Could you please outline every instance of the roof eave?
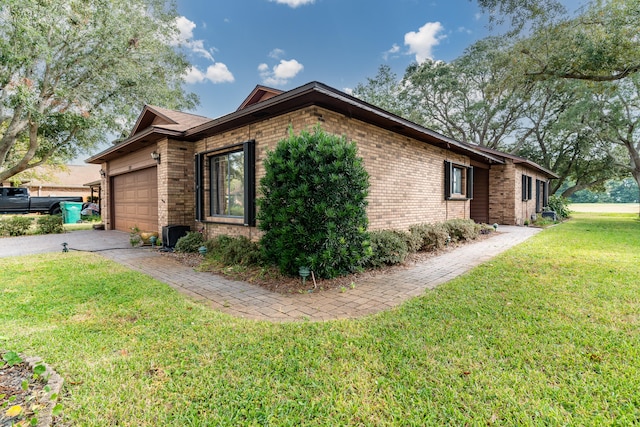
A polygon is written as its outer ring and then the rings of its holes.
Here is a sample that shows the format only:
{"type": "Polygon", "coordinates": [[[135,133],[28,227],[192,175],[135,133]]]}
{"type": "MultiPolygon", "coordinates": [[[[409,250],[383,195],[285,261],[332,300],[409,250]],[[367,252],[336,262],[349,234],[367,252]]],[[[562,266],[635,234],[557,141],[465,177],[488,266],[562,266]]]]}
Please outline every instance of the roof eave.
{"type": "Polygon", "coordinates": [[[153,127],[150,127],[137,133],[121,142],[108,148],[97,154],[96,154],[85,160],[85,163],[98,164],[108,161],[125,153],[130,153],[142,148],[147,145],[146,143],[155,142],[164,137],[181,137],[185,132],[173,131],[165,129],[153,127]]]}
{"type": "Polygon", "coordinates": [[[216,129],[230,129],[261,120],[266,116],[270,116],[269,110],[277,109],[275,115],[301,108],[308,105],[318,105],[347,115],[363,121],[370,121],[374,119],[384,123],[386,128],[400,134],[412,137],[435,146],[439,146],[491,163],[503,164],[504,160],[490,154],[469,147],[460,142],[440,134],[367,103],[359,99],[318,82],[312,82],[269,99],[242,109],[195,127],[185,132],[184,137],[190,140],[195,140],[216,132],[216,129]],[[293,102],[302,98],[303,102],[293,102]],[[303,97],[308,97],[305,103],[303,97]],[[289,108],[285,106],[291,104],[289,108]]]}

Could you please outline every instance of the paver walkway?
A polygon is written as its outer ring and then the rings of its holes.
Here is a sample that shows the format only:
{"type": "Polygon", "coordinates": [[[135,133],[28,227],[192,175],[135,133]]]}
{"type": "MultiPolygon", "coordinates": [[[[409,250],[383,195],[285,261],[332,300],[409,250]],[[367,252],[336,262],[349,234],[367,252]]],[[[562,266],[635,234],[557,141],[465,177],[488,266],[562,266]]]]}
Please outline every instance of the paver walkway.
{"type": "Polygon", "coordinates": [[[151,250],[118,250],[101,252],[107,257],[131,268],[149,275],[218,310],[232,315],[246,318],[273,321],[288,321],[303,320],[318,321],[342,318],[355,318],[389,309],[405,301],[454,278],[500,253],[524,241],[541,230],[536,228],[500,226],[500,233],[488,239],[468,244],[429,259],[416,265],[357,282],[355,288],[343,291],[336,289],[316,293],[284,295],[271,292],[258,286],[231,280],[209,273],[197,272],[173,259],[159,255],[151,250]]]}
{"type": "Polygon", "coordinates": [[[498,234],[488,239],[467,244],[410,267],[399,269],[357,282],[355,288],[342,291],[338,289],[315,293],[286,295],[274,293],[258,286],[231,280],[205,272],[197,272],[169,257],[163,256],[150,248],[130,248],[127,233],[112,231],[81,231],[60,235],[34,236],[2,239],[0,247],[0,257],[62,251],[61,243],[66,242],[71,250],[82,250],[96,252],[134,270],[142,272],[215,309],[239,317],[272,321],[290,321],[303,320],[318,321],[342,318],[355,318],[389,309],[436,286],[452,279],[536,234],[540,228],[500,226],[498,234]]]}

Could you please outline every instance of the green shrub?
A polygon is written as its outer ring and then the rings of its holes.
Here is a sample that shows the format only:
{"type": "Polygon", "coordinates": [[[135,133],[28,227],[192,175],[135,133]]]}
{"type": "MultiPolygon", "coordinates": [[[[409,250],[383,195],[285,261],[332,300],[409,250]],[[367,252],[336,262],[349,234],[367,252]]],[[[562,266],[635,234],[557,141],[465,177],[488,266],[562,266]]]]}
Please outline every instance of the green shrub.
{"type": "Polygon", "coordinates": [[[481,227],[480,225],[469,219],[452,219],[444,222],[444,226],[448,229],[452,241],[464,241],[473,240],[477,238],[479,234],[481,227]]]}
{"type": "Polygon", "coordinates": [[[207,256],[212,258],[226,266],[239,265],[250,266],[257,265],[261,265],[263,261],[262,253],[259,245],[243,236],[232,237],[224,235],[220,235],[206,241],[205,246],[207,249],[207,256]]]}
{"type": "Polygon", "coordinates": [[[564,219],[568,217],[571,213],[570,209],[568,208],[569,200],[561,196],[553,194],[549,197],[548,204],[548,208],[552,211],[556,212],[559,219],[564,219]]]}
{"type": "Polygon", "coordinates": [[[178,239],[174,248],[175,251],[181,253],[194,253],[198,252],[199,247],[203,246],[204,242],[204,238],[200,232],[196,232],[190,231],[184,236],[178,239]]]}
{"type": "Polygon", "coordinates": [[[414,253],[418,252],[421,248],[423,243],[423,239],[421,234],[415,232],[415,230],[410,229],[408,232],[396,231],[406,242],[409,253],[414,253]]]}
{"type": "Polygon", "coordinates": [[[9,218],[3,219],[0,220],[0,235],[11,236],[19,236],[26,235],[33,222],[33,218],[29,217],[19,216],[14,216],[9,218]]]}
{"type": "Polygon", "coordinates": [[[43,216],[37,219],[37,234],[55,234],[64,233],[65,231],[63,224],[63,220],[62,216],[58,215],[52,215],[48,216],[43,216]]]}
{"type": "Polygon", "coordinates": [[[408,255],[408,249],[406,241],[398,232],[387,230],[370,232],[371,254],[367,260],[367,264],[372,267],[381,267],[387,265],[401,264],[405,261],[408,255]]]}
{"type": "Polygon", "coordinates": [[[448,229],[444,224],[441,223],[437,224],[421,224],[410,227],[410,232],[420,238],[420,244],[419,251],[432,251],[445,247],[450,238],[448,229]]]}
{"type": "Polygon", "coordinates": [[[315,272],[317,277],[330,278],[356,271],[361,268],[370,251],[367,229],[368,222],[366,212],[369,183],[367,173],[354,143],[347,142],[345,138],[327,134],[317,127],[313,133],[303,131],[298,137],[291,133],[288,139],[280,141],[274,151],[268,153],[264,163],[265,175],[261,181],[261,192],[264,196],[259,200],[258,225],[265,232],[261,241],[266,260],[278,266],[282,274],[297,275],[300,266],[307,266],[315,272]]]}

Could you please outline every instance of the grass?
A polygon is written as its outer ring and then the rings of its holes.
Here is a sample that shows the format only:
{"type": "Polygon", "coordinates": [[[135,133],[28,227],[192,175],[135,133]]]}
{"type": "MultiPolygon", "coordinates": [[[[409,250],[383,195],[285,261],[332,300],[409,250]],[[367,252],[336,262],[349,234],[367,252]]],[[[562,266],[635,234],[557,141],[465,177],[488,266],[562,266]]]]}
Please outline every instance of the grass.
{"type": "Polygon", "coordinates": [[[2,260],[0,298],[0,347],[41,356],[66,379],[63,396],[66,423],[87,426],[326,425],[630,425],[640,423],[640,232],[640,222],[632,215],[575,214],[575,220],[553,227],[463,276],[404,304],[400,308],[358,320],[277,324],[244,320],[218,313],[185,298],[163,284],[92,254],[62,253],[2,260]]]}
{"type": "Polygon", "coordinates": [[[570,210],[575,212],[598,213],[634,213],[637,215],[640,211],[640,205],[637,203],[573,203],[568,206],[570,210]]]}
{"type": "MultiPolygon", "coordinates": [[[[92,229],[93,225],[100,222],[100,217],[96,216],[89,219],[91,217],[84,217],[88,219],[84,219],[82,223],[73,223],[63,224],[65,231],[70,232],[68,231],[88,230],[92,229]]],[[[33,235],[37,234],[37,219],[43,216],[39,214],[26,214],[22,215],[10,214],[0,214],[0,219],[9,218],[16,216],[24,217],[28,217],[33,219],[33,223],[27,233],[29,235],[33,235]]]]}

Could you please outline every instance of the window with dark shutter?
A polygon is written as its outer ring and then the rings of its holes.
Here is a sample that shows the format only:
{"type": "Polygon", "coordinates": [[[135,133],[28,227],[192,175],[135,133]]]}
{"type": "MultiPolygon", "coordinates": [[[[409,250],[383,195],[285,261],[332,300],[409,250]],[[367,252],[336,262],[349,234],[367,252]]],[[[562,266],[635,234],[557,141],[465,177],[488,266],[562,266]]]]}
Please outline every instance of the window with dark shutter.
{"type": "Polygon", "coordinates": [[[522,175],[522,201],[527,201],[532,199],[532,176],[522,175]]]}
{"type": "Polygon", "coordinates": [[[202,222],[207,217],[215,217],[215,221],[226,222],[225,217],[237,222],[241,218],[244,225],[255,226],[256,221],[255,214],[255,141],[247,141],[245,143],[197,154],[195,159],[196,181],[196,218],[202,222]],[[204,177],[208,171],[208,180],[204,177]]]}
{"type": "Polygon", "coordinates": [[[471,199],[473,195],[473,167],[456,164],[445,160],[444,165],[445,168],[444,173],[444,194],[445,200],[464,200],[471,199]]]}

